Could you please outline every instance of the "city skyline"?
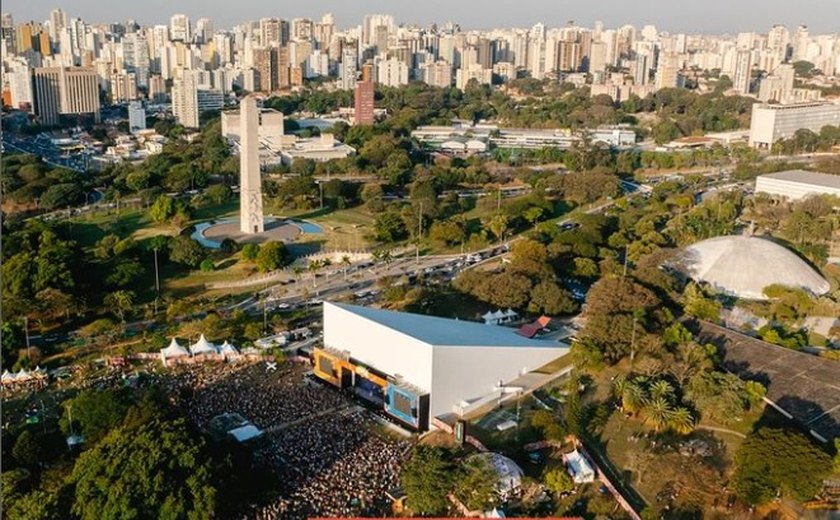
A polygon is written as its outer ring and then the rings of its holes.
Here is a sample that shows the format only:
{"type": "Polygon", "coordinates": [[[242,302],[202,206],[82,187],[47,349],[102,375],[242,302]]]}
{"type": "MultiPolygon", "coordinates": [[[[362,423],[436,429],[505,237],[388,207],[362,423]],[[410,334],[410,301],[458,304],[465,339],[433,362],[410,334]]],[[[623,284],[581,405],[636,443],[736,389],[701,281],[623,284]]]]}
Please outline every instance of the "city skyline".
{"type": "Polygon", "coordinates": [[[525,27],[540,23],[553,27],[566,25],[570,20],[587,27],[599,19],[607,26],[633,25],[638,26],[651,24],[664,31],[700,34],[732,34],[745,31],[763,31],[774,24],[807,25],[813,33],[830,33],[838,31],[831,23],[840,16],[840,7],[835,0],[804,0],[794,5],[782,0],[767,0],[757,10],[754,2],[742,2],[735,6],[725,0],[710,0],[704,3],[686,4],[654,0],[632,3],[611,2],[609,9],[578,3],[558,7],[547,0],[527,0],[514,5],[493,0],[490,9],[476,9],[473,3],[432,0],[422,3],[373,1],[356,4],[331,0],[313,0],[302,6],[279,6],[259,1],[232,9],[225,5],[209,5],[193,0],[182,1],[176,5],[160,0],[149,0],[141,11],[130,4],[117,3],[109,4],[110,11],[103,10],[101,3],[90,0],[79,0],[57,4],[54,0],[35,0],[28,2],[15,0],[4,3],[4,11],[12,14],[17,22],[46,20],[51,9],[61,8],[72,17],[79,17],[90,23],[104,23],[133,19],[142,25],[164,24],[172,14],[183,13],[194,19],[201,17],[211,18],[220,27],[229,28],[244,22],[270,16],[319,18],[325,12],[333,12],[340,27],[352,27],[359,24],[365,14],[379,12],[393,15],[398,23],[425,25],[435,22],[441,24],[450,21],[460,24],[463,29],[479,29],[525,27]]]}

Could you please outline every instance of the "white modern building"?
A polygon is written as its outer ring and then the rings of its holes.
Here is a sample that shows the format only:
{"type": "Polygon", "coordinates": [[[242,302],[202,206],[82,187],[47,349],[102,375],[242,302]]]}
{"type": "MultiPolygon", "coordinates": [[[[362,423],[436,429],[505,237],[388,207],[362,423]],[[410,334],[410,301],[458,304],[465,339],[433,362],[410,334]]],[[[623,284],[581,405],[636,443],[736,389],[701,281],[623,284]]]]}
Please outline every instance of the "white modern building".
{"type": "Polygon", "coordinates": [[[831,195],[840,197],[840,176],[802,170],[791,170],[769,174],[761,175],[756,178],[755,193],[762,193],[791,200],[799,200],[814,195],[831,195]]]}
{"type": "Polygon", "coordinates": [[[840,104],[820,102],[794,104],[773,104],[753,105],[751,117],[749,145],[756,148],[770,149],[777,140],[791,138],[797,130],[807,129],[818,134],[824,126],[840,126],[840,104]]]}
{"type": "Polygon", "coordinates": [[[314,352],[315,375],[342,388],[352,389],[360,396],[383,407],[385,412],[406,425],[422,431],[428,429],[434,418],[449,417],[463,418],[497,404],[504,397],[524,393],[534,380],[546,377],[534,371],[566,355],[569,350],[567,345],[553,340],[524,338],[512,328],[336,303],[325,302],[323,306],[324,346],[314,352]]]}
{"type": "MultiPolygon", "coordinates": [[[[284,114],[273,109],[259,108],[258,133],[260,141],[266,140],[272,143],[279,142],[284,135],[284,114]]],[[[222,112],[221,117],[221,132],[223,137],[228,138],[240,138],[240,131],[241,117],[239,111],[230,110],[222,112]]]]}

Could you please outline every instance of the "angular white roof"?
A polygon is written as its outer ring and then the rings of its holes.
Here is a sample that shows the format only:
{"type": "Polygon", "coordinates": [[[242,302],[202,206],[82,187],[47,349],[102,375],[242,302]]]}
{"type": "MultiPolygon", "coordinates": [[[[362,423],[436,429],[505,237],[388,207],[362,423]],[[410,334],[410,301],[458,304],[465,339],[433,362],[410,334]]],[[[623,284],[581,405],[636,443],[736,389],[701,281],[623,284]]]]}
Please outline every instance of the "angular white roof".
{"type": "Polygon", "coordinates": [[[576,483],[592,482],[594,480],[595,474],[594,470],[583,456],[576,449],[570,453],[564,455],[564,459],[573,478],[576,483]]]}
{"type": "MultiPolygon", "coordinates": [[[[433,346],[473,347],[525,347],[558,348],[565,346],[556,342],[524,338],[516,333],[516,329],[473,322],[371,308],[341,303],[330,302],[330,304],[433,346]]],[[[495,313],[492,318],[504,317],[504,313],[500,312],[498,317],[495,313]]]]}
{"type": "Polygon", "coordinates": [[[820,274],[790,250],[770,240],[751,236],[724,236],[701,241],[685,249],[683,258],[686,271],[692,278],[706,282],[722,292],[746,299],[767,300],[762,291],[769,285],[776,284],[804,289],[815,295],[822,295],[829,291],[830,285],[820,274]]]}
{"type": "Polygon", "coordinates": [[[201,334],[199,340],[194,344],[190,346],[190,350],[194,356],[195,355],[213,353],[217,353],[216,347],[212,343],[208,342],[203,334],[201,334]]]}
{"type": "Polygon", "coordinates": [[[226,339],[219,348],[219,352],[223,354],[239,354],[239,351],[231,344],[227,341],[226,339]]]}
{"type": "Polygon", "coordinates": [[[161,350],[162,355],[166,358],[189,356],[190,352],[184,347],[179,344],[175,338],[172,338],[170,344],[165,348],[161,350]]]}

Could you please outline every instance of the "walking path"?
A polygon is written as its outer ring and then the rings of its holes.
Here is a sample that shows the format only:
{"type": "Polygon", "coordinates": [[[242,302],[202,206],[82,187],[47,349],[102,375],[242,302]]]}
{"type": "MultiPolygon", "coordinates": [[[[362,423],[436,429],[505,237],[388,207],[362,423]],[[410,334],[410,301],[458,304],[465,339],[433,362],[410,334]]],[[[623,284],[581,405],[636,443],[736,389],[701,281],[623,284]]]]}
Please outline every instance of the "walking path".
{"type": "Polygon", "coordinates": [[[740,432],[735,431],[730,429],[712,426],[702,425],[698,425],[697,429],[707,430],[716,432],[729,434],[745,439],[746,435],[740,432]]]}

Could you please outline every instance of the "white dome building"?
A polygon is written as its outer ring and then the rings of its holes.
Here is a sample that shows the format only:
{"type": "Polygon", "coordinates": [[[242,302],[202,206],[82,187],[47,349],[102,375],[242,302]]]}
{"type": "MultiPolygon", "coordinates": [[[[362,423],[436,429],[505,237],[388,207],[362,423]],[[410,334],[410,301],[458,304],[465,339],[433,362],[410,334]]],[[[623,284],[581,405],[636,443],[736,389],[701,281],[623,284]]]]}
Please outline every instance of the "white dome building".
{"type": "Polygon", "coordinates": [[[524,472],[514,461],[507,457],[498,453],[492,452],[485,452],[477,454],[471,456],[471,458],[483,459],[495,470],[499,477],[498,488],[498,492],[504,496],[508,495],[516,491],[520,487],[524,472]]]}
{"type": "Polygon", "coordinates": [[[699,242],[685,249],[682,264],[686,273],[694,279],[708,283],[718,291],[741,298],[759,300],[766,300],[763,290],[769,285],[776,284],[803,289],[815,295],[821,295],[830,291],[830,285],[820,274],[790,250],[770,240],[752,236],[722,236],[699,242]]]}

